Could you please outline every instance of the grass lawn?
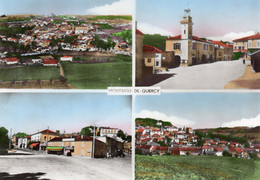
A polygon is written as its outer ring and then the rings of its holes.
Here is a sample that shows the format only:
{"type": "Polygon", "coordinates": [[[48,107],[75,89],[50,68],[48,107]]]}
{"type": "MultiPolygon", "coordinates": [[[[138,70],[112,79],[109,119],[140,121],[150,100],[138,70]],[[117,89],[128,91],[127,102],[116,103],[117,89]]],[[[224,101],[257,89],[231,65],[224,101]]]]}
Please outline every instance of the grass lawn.
{"type": "Polygon", "coordinates": [[[24,67],[18,67],[5,69],[1,68],[0,71],[0,80],[3,81],[10,81],[14,80],[14,79],[18,81],[23,80],[35,80],[39,79],[44,80],[55,79],[59,79],[60,76],[58,67],[52,67],[34,66],[26,66],[24,67]]]}
{"type": "Polygon", "coordinates": [[[63,67],[65,75],[67,82],[73,86],[78,89],[106,89],[107,87],[114,86],[131,86],[132,82],[132,73],[131,75],[132,67],[132,63],[130,62],[119,62],[115,63],[107,63],[85,64],[81,64],[63,63],[63,67]]]}
{"type": "Polygon", "coordinates": [[[204,179],[208,180],[221,179],[240,179],[242,180],[259,179],[259,165],[259,161],[243,159],[228,157],[204,156],[150,156],[136,155],[135,168],[136,179],[185,179],[204,179]]]}

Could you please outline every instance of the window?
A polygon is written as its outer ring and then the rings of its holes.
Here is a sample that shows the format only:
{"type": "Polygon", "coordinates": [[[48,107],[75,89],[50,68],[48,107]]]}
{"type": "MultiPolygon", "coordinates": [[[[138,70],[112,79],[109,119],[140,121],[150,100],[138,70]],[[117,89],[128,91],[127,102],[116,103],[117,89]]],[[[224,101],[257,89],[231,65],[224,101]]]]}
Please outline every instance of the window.
{"type": "Polygon", "coordinates": [[[203,44],[203,50],[207,50],[207,45],[205,44],[203,44]]]}
{"type": "Polygon", "coordinates": [[[181,44],[179,43],[174,43],[174,50],[177,49],[181,50],[181,44]]]}
{"type": "Polygon", "coordinates": [[[156,61],[156,66],[159,66],[159,61],[156,61]]]}
{"type": "Polygon", "coordinates": [[[260,41],[257,41],[257,47],[260,47],[260,41]]]}
{"type": "Polygon", "coordinates": [[[82,142],[82,148],[84,148],[84,144],[86,143],[82,142]]]}
{"type": "Polygon", "coordinates": [[[184,34],[186,34],[186,30],[184,30],[184,34]]]}
{"type": "Polygon", "coordinates": [[[252,43],[250,41],[248,45],[250,48],[252,45],[252,43]]]}
{"type": "Polygon", "coordinates": [[[151,58],[148,58],[147,62],[150,63],[151,62],[151,58]]]}
{"type": "Polygon", "coordinates": [[[196,50],[196,43],[194,41],[192,44],[192,49],[195,50],[196,50]]]}

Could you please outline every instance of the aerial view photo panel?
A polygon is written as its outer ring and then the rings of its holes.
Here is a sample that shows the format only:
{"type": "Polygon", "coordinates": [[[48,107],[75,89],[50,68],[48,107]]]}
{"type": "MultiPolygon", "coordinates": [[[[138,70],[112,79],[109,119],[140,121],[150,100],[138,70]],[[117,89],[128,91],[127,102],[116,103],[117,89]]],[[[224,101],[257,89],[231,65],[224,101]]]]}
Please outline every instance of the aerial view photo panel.
{"type": "Polygon", "coordinates": [[[8,1],[0,0],[0,88],[31,89],[105,89],[111,86],[132,86],[132,24],[133,0],[102,0],[98,1],[86,0],[77,0],[73,1],[67,0],[38,0],[40,1],[26,0],[22,1],[18,0],[8,1]]]}

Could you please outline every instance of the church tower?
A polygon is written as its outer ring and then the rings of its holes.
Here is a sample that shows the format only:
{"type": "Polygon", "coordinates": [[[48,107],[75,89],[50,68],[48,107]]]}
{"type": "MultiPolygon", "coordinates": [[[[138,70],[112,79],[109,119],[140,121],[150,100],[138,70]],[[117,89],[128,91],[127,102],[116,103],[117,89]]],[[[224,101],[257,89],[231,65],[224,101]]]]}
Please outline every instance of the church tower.
{"type": "Polygon", "coordinates": [[[190,15],[190,9],[185,9],[184,11],[184,15],[182,20],[180,21],[181,25],[181,65],[184,66],[188,66],[188,65],[191,60],[191,53],[192,35],[192,24],[193,26],[192,18],[190,15]]]}
{"type": "Polygon", "coordinates": [[[182,20],[180,21],[181,25],[181,31],[182,39],[192,39],[192,24],[193,26],[192,17],[190,15],[190,11],[192,10],[188,9],[185,9],[184,11],[185,13],[182,20]]]}

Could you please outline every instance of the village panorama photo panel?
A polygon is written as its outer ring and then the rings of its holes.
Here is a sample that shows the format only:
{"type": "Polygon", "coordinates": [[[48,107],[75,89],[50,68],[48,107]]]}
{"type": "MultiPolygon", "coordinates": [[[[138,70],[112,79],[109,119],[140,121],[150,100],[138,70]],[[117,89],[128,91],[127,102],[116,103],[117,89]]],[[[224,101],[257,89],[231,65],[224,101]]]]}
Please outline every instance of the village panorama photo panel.
{"type": "Polygon", "coordinates": [[[138,96],[134,99],[135,104],[134,108],[135,126],[135,179],[177,179],[243,179],[254,180],[259,179],[260,166],[259,162],[260,154],[260,93],[201,93],[197,92],[195,93],[163,93],[159,96],[138,96]]]}
{"type": "Polygon", "coordinates": [[[129,180],[133,180],[132,163],[132,147],[131,116],[132,100],[131,96],[110,96],[104,93],[1,93],[0,96],[0,162],[0,179],[18,179],[16,180],[35,179],[57,180],[64,179],[85,179],[96,180],[94,179],[118,180],[122,179],[129,180]]]}

